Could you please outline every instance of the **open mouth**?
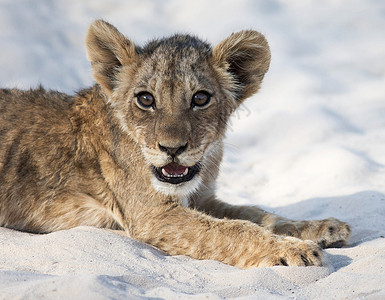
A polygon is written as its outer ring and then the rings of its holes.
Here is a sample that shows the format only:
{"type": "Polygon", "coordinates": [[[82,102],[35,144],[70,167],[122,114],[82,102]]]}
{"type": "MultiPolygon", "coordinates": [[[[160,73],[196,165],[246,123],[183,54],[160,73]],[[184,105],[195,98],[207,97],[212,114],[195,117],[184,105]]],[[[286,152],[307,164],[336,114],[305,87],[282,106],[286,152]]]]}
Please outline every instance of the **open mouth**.
{"type": "Polygon", "coordinates": [[[159,181],[166,182],[172,184],[177,184],[192,180],[197,173],[199,172],[200,168],[200,164],[198,163],[191,167],[183,166],[174,162],[161,167],[152,167],[153,172],[156,177],[159,181]]]}

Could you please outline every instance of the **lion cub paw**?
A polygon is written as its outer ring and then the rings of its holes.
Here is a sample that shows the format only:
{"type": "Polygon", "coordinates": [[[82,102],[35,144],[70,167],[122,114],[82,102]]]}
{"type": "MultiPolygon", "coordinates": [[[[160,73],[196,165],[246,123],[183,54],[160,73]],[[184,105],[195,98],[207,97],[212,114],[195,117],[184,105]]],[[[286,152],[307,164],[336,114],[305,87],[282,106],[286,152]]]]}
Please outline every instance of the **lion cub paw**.
{"type": "Polygon", "coordinates": [[[290,237],[286,237],[277,243],[277,248],[268,256],[263,258],[259,264],[260,267],[279,266],[322,266],[323,262],[323,253],[321,248],[315,243],[309,240],[304,241],[296,238],[290,237]]]}
{"type": "Polygon", "coordinates": [[[336,248],[344,246],[347,242],[351,234],[351,230],[350,226],[346,223],[338,220],[334,218],[323,219],[325,220],[313,221],[307,221],[304,225],[302,229],[301,236],[302,239],[308,239],[312,240],[318,244],[323,248],[336,248]]]}
{"type": "Polygon", "coordinates": [[[310,240],[315,242],[323,248],[329,248],[333,247],[335,248],[345,246],[351,234],[350,226],[346,223],[333,218],[329,218],[324,220],[302,221],[297,221],[285,220],[277,222],[273,225],[272,232],[279,235],[288,236],[293,236],[305,240],[310,240]]]}

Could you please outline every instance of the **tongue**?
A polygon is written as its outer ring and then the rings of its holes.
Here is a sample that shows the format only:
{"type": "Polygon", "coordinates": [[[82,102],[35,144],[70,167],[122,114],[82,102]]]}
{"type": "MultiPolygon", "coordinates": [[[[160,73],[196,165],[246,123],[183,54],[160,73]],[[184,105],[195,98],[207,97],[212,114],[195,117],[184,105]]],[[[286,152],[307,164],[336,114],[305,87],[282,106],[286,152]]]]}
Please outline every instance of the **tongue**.
{"type": "Polygon", "coordinates": [[[163,169],[167,174],[172,175],[186,175],[187,172],[185,171],[188,171],[188,167],[182,166],[176,163],[171,163],[163,167],[163,169]]]}

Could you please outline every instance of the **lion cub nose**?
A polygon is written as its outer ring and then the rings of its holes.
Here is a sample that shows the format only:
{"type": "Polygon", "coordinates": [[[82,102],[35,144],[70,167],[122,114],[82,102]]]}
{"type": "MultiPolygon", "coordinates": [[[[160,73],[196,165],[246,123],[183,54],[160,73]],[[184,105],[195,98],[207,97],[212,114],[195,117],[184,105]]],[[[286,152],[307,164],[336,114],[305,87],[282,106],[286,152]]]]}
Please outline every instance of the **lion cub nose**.
{"type": "Polygon", "coordinates": [[[184,145],[177,147],[170,147],[164,146],[159,143],[158,146],[160,150],[164,152],[173,157],[174,157],[180,154],[185,151],[187,147],[187,143],[184,145]]]}

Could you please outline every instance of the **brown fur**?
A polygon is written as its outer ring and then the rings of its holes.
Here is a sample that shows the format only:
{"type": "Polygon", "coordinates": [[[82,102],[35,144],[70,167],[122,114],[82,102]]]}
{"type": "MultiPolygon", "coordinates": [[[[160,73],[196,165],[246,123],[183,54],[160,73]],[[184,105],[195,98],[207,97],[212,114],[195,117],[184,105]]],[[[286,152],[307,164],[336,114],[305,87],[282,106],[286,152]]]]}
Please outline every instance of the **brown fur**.
{"type": "Polygon", "coordinates": [[[258,91],[262,80],[269,67],[270,53],[266,40],[260,33],[249,30],[233,34],[214,48],[194,37],[186,35],[176,35],[166,39],[155,40],[143,47],[138,47],[105,21],[96,21],[90,27],[86,40],[88,57],[91,62],[96,85],[80,92],[74,97],[42,89],[27,91],[0,89],[0,225],[29,232],[44,233],[85,225],[122,229],[131,237],[155,246],[173,255],[180,254],[199,259],[214,259],[243,268],[278,265],[322,265],[322,252],[316,243],[324,247],[344,244],[350,235],[349,225],[334,219],[315,221],[293,221],[270,214],[256,207],[239,207],[226,204],[216,199],[214,193],[215,180],[222,157],[223,139],[228,118],[241,102],[258,91]],[[153,172],[154,168],[161,168],[171,162],[190,167],[199,166],[200,171],[192,180],[177,184],[158,181],[153,172]],[[202,90],[211,93],[211,101],[204,107],[191,106],[192,96],[202,90]],[[142,92],[150,92],[155,99],[155,106],[147,108],[140,107],[136,96],[142,92]]]}

